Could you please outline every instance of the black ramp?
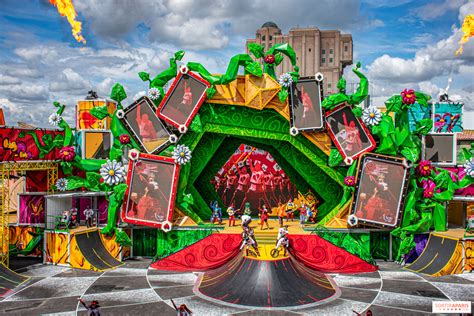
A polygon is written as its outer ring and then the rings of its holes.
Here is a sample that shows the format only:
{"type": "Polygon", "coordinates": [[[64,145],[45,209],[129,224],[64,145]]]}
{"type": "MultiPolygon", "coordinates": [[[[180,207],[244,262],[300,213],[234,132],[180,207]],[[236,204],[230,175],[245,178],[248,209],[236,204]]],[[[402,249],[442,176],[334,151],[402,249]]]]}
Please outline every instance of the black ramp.
{"type": "Polygon", "coordinates": [[[106,264],[110,266],[115,267],[122,265],[122,262],[121,262],[112,256],[105,247],[102,241],[100,236],[100,232],[97,230],[94,232],[89,232],[89,238],[95,246],[94,247],[96,253],[106,264]]]}
{"type": "Polygon", "coordinates": [[[28,280],[29,278],[22,275],[18,274],[11,270],[9,268],[2,264],[0,264],[0,297],[1,297],[9,291],[13,289],[17,286],[28,280]]]}
{"type": "Polygon", "coordinates": [[[232,305],[259,308],[304,308],[311,304],[317,305],[332,299],[336,299],[339,293],[333,285],[325,275],[307,268],[291,258],[273,261],[255,260],[238,256],[223,266],[203,273],[194,289],[195,293],[203,298],[210,300],[223,301],[232,305]]]}
{"type": "Polygon", "coordinates": [[[444,268],[449,262],[457,246],[458,241],[450,238],[445,238],[431,234],[430,235],[429,240],[424,250],[420,256],[410,265],[405,268],[407,269],[416,272],[430,275],[435,274],[444,268]]]}
{"type": "Polygon", "coordinates": [[[106,249],[101,240],[98,230],[81,233],[75,234],[77,244],[81,252],[87,261],[93,266],[99,270],[104,270],[116,267],[122,264],[122,263],[111,256],[106,249]]]}

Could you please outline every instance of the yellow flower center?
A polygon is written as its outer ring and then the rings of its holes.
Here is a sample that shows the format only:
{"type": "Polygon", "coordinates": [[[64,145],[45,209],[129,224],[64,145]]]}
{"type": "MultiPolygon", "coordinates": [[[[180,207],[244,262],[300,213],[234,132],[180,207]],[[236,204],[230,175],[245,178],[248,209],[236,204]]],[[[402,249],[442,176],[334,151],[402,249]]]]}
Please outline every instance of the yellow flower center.
{"type": "Polygon", "coordinates": [[[181,157],[184,157],[185,155],[184,151],[183,153],[182,151],[180,154],[181,157]]]}
{"type": "Polygon", "coordinates": [[[429,170],[429,166],[426,165],[422,168],[425,170],[429,170]]]}
{"type": "Polygon", "coordinates": [[[370,116],[372,118],[376,117],[375,116],[375,113],[370,113],[369,117],[370,116]]]}
{"type": "Polygon", "coordinates": [[[63,151],[63,155],[66,156],[70,155],[69,154],[69,151],[63,151]]]}
{"type": "Polygon", "coordinates": [[[412,98],[412,94],[406,94],[406,98],[412,98]]]}
{"type": "Polygon", "coordinates": [[[115,171],[113,170],[109,170],[108,174],[111,176],[114,176],[115,175],[115,171]]]}

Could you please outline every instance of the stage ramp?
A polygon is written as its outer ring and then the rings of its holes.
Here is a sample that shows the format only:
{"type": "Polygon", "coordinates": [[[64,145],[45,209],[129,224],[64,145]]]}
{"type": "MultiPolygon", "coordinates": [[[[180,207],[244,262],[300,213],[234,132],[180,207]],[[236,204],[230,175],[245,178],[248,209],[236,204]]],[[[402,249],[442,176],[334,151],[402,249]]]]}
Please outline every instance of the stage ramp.
{"type": "Polygon", "coordinates": [[[0,264],[0,297],[4,296],[18,286],[29,280],[30,278],[17,273],[9,269],[9,268],[2,264],[0,264]]]}
{"type": "Polygon", "coordinates": [[[462,273],[463,267],[463,244],[461,238],[457,238],[448,234],[441,234],[431,233],[428,242],[420,256],[409,266],[405,267],[407,270],[432,276],[438,276],[462,273]]]}

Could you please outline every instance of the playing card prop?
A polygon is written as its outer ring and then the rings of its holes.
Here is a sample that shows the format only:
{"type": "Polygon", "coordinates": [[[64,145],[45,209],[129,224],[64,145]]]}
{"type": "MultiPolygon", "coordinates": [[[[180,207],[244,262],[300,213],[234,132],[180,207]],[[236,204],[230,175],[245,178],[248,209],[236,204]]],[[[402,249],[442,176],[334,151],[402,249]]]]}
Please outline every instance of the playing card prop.
{"type": "Polygon", "coordinates": [[[322,75],[319,77],[312,77],[302,78],[296,82],[292,82],[290,89],[290,133],[295,135],[301,131],[315,131],[324,129],[324,119],[321,105],[322,97],[322,75]]]}
{"type": "Polygon", "coordinates": [[[158,117],[155,112],[152,101],[147,97],[145,96],[140,98],[125,109],[122,113],[118,114],[124,125],[131,135],[139,145],[142,151],[150,154],[157,153],[164,149],[171,143],[176,141],[176,136],[172,135],[171,133],[162,121],[158,117]]]}
{"type": "Polygon", "coordinates": [[[206,97],[206,89],[210,87],[209,83],[197,75],[187,70],[186,66],[182,66],[172,85],[158,108],[157,114],[162,119],[169,124],[177,128],[181,134],[185,133],[206,97]]]}
{"type": "Polygon", "coordinates": [[[378,227],[397,227],[401,220],[408,183],[409,173],[405,159],[373,154],[365,154],[360,157],[351,211],[352,220],[355,216],[357,224],[361,224],[378,227]]]}
{"type": "Polygon", "coordinates": [[[331,138],[344,159],[346,164],[352,164],[353,160],[359,157],[362,153],[370,151],[375,148],[376,144],[372,136],[364,124],[361,119],[357,118],[354,114],[350,105],[343,104],[326,113],[326,121],[327,129],[331,138]]]}
{"type": "Polygon", "coordinates": [[[463,102],[438,102],[433,105],[434,113],[434,132],[439,133],[455,133],[463,131],[463,123],[462,119],[463,113],[463,102]]]}
{"type": "Polygon", "coordinates": [[[172,227],[172,219],[179,174],[179,165],[171,158],[140,153],[140,154],[130,159],[128,172],[127,183],[128,187],[125,196],[122,211],[122,221],[129,223],[160,228],[165,231],[169,231],[172,227]]]}

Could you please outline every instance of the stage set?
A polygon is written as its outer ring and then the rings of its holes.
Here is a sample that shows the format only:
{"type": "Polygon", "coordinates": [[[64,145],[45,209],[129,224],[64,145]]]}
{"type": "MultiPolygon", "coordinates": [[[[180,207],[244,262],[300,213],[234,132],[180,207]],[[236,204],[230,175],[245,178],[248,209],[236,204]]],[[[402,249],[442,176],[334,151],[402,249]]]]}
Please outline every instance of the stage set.
{"type": "Polygon", "coordinates": [[[0,126],[2,191],[1,198],[1,279],[2,295],[10,295],[30,281],[8,269],[10,259],[26,256],[41,257],[44,264],[103,272],[112,271],[135,257],[149,258],[150,268],[160,273],[199,273],[192,294],[218,305],[267,310],[300,310],[331,303],[341,297],[341,291],[332,274],[372,274],[379,269],[378,262],[393,261],[418,274],[439,276],[471,272],[474,265],[474,200],[472,196],[474,169],[474,151],[470,144],[456,154],[456,135],[462,132],[462,103],[432,99],[424,93],[407,89],[387,100],[384,109],[362,105],[368,94],[368,81],[357,65],[353,70],[360,82],[354,94],[346,94],[345,79],[338,82],[339,93],[326,96],[323,90],[324,75],[318,73],[311,77],[299,77],[295,51],[287,44],[276,44],[267,51],[256,43],[248,46],[256,61],[248,54],[235,55],[230,61],[225,75],[213,75],[201,63],[182,62],[184,51],[175,52],[169,68],[155,76],[142,71],[138,76],[147,87],[147,94],[128,104],[122,104],[127,95],[122,85],[116,83],[109,98],[101,99],[92,91],[73,108],[55,102],[49,121],[53,130],[0,126]],[[277,77],[274,70],[286,58],[293,66],[293,71],[277,77]],[[75,129],[65,119],[67,111],[75,111],[75,129]]]}

